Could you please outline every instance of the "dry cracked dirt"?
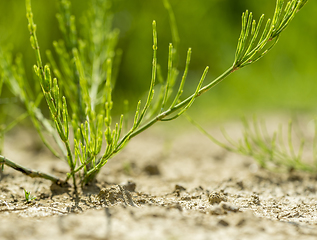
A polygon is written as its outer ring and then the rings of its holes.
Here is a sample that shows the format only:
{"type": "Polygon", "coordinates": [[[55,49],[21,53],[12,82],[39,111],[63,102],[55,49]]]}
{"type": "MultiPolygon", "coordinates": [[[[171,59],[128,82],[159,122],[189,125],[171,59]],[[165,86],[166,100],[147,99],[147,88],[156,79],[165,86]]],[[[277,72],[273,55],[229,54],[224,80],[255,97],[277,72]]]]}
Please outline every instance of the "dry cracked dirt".
{"type": "MultiPolygon", "coordinates": [[[[211,240],[216,239],[317,239],[317,194],[316,175],[301,172],[283,173],[275,173],[259,168],[254,160],[229,152],[216,146],[192,127],[188,126],[179,128],[159,126],[133,139],[122,152],[109,161],[99,175],[95,183],[80,190],[76,195],[71,188],[60,188],[46,180],[30,178],[6,167],[1,175],[0,188],[0,239],[132,239],[183,239],[211,240]],[[37,198],[30,203],[25,203],[24,188],[37,198]]],[[[6,139],[3,155],[23,165],[59,176],[64,177],[68,169],[66,163],[55,159],[51,154],[42,147],[34,132],[26,130],[13,131],[6,139]]],[[[232,129],[236,132],[238,124],[233,124],[232,129]]]]}

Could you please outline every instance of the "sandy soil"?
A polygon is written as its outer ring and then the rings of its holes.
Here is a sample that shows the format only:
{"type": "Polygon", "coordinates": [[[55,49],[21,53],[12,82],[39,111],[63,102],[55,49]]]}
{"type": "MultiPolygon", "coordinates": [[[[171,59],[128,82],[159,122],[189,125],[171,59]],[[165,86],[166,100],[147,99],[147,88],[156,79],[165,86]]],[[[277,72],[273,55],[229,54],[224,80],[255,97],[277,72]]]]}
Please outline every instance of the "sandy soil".
{"type": "MultiPolygon", "coordinates": [[[[49,181],[30,178],[6,167],[0,182],[0,239],[160,239],[203,239],[317,239],[317,193],[316,176],[304,173],[278,174],[259,169],[253,160],[220,149],[190,126],[190,130],[178,129],[174,132],[169,128],[156,128],[135,138],[125,149],[108,163],[100,174],[97,183],[84,189],[76,196],[71,189],[64,189],[51,185],[49,181]],[[37,198],[30,203],[25,203],[23,189],[30,191],[37,198]]],[[[3,155],[24,165],[63,177],[68,166],[63,162],[55,160],[39,143],[33,132],[21,131],[7,137],[3,155]]]]}

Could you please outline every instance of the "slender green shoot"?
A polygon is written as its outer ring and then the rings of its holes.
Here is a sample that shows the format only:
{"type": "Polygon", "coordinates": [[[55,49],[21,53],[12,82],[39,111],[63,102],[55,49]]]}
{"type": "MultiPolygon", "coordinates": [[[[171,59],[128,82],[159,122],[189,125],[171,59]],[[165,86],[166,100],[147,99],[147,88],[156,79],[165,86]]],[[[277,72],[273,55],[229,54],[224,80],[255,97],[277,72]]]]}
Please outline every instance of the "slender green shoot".
{"type": "Polygon", "coordinates": [[[308,0],[292,0],[287,3],[283,11],[284,4],[284,0],[277,0],[276,7],[274,12],[273,19],[268,19],[265,26],[261,36],[257,42],[264,18],[263,14],[259,19],[257,24],[253,17],[252,12],[247,11],[242,14],[242,26],[241,33],[239,38],[233,66],[233,71],[241,68],[257,61],[263,57],[269,50],[273,48],[278,41],[281,33],[289,24],[299,10],[306,4],[308,0]]]}
{"type": "Polygon", "coordinates": [[[295,152],[293,136],[293,128],[292,121],[289,121],[287,132],[287,146],[284,141],[285,135],[280,124],[279,128],[271,134],[268,133],[265,123],[258,121],[256,117],[253,118],[252,125],[244,118],[242,119],[243,129],[243,137],[237,141],[233,141],[229,135],[225,132],[222,133],[227,142],[225,143],[220,141],[215,138],[205,130],[196,122],[188,116],[187,117],[192,124],[193,124],[205,135],[213,142],[223,148],[229,151],[254,158],[261,167],[280,171],[284,169],[289,171],[294,170],[298,170],[312,172],[317,172],[317,165],[315,159],[315,154],[316,148],[315,144],[317,124],[315,127],[315,132],[312,159],[311,163],[303,160],[303,152],[305,144],[304,138],[303,137],[297,145],[299,146],[295,152]]]}
{"type": "Polygon", "coordinates": [[[36,199],[36,197],[31,195],[31,192],[24,189],[24,191],[25,199],[26,203],[30,203],[32,201],[36,199]]]}

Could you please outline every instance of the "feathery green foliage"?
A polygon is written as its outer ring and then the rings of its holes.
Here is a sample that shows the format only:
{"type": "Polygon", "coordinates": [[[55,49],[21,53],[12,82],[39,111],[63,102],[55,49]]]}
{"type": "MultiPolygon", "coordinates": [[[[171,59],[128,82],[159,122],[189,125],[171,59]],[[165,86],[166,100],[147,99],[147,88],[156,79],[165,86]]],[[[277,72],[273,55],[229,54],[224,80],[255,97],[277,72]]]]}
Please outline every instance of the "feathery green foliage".
{"type": "Polygon", "coordinates": [[[264,14],[259,19],[257,24],[253,18],[253,14],[247,10],[242,15],[242,28],[237,47],[235,56],[234,65],[234,70],[241,68],[257,61],[263,57],[278,41],[281,33],[289,24],[294,17],[297,12],[306,4],[308,0],[294,0],[287,2],[283,13],[284,0],[277,0],[276,5],[275,11],[272,20],[268,19],[262,32],[262,34],[260,34],[261,27],[264,20],[264,14]]]}
{"type": "MultiPolygon", "coordinates": [[[[258,162],[260,166],[264,168],[279,169],[283,168],[301,170],[312,172],[317,172],[316,151],[317,133],[316,131],[314,142],[313,151],[314,165],[303,162],[302,155],[305,140],[302,140],[297,154],[295,153],[292,138],[292,121],[289,122],[287,137],[287,144],[284,143],[283,136],[282,127],[271,136],[269,135],[263,122],[260,124],[255,117],[253,120],[253,124],[251,124],[245,119],[242,120],[244,129],[243,138],[236,142],[228,134],[225,130],[221,130],[228,143],[228,144],[221,142],[215,138],[205,130],[196,122],[186,114],[187,119],[201,131],[205,135],[211,140],[218,145],[229,151],[252,157],[258,162]]],[[[288,25],[295,15],[308,1],[288,1],[283,12],[284,0],[277,0],[276,7],[272,21],[269,19],[266,24],[260,39],[255,47],[253,47],[258,36],[264,16],[260,17],[258,24],[253,20],[252,14],[247,11],[242,15],[242,28],[240,37],[238,43],[234,64],[234,70],[238,69],[257,61],[265,55],[277,42],[281,33],[288,25]],[[268,45],[270,41],[275,41],[270,45],[268,45]]],[[[314,126],[317,130],[317,125],[314,126]]]]}
{"type": "Polygon", "coordinates": [[[264,121],[258,121],[255,116],[252,121],[248,121],[244,118],[242,119],[243,129],[243,136],[240,140],[235,140],[222,128],[222,133],[227,142],[228,143],[221,142],[215,138],[205,130],[196,122],[194,120],[187,116],[189,121],[193,124],[214,143],[227,150],[233,152],[246,156],[252,157],[261,167],[276,171],[282,171],[284,170],[289,171],[296,170],[317,173],[317,159],[316,155],[317,149],[317,119],[314,120],[315,128],[314,138],[312,146],[312,154],[311,163],[303,160],[303,152],[306,141],[303,137],[300,141],[299,146],[297,151],[295,151],[293,136],[293,125],[291,120],[289,122],[286,133],[281,124],[278,129],[271,134],[268,131],[264,121]]]}
{"type": "MultiPolygon", "coordinates": [[[[169,63],[168,76],[163,88],[162,97],[158,97],[154,110],[151,106],[154,96],[154,88],[156,79],[157,63],[157,36],[155,20],[153,24],[153,50],[152,73],[148,96],[143,108],[140,101],[138,102],[132,127],[126,133],[122,133],[124,116],[122,115],[117,123],[113,124],[111,111],[113,107],[112,92],[120,56],[120,50],[115,49],[118,36],[118,30],[111,30],[111,15],[108,1],[92,1],[84,27],[83,36],[79,36],[76,30],[75,18],[70,14],[70,1],[60,1],[60,13],[56,16],[65,39],[53,43],[58,59],[55,60],[52,53],[47,51],[47,56],[50,61],[50,65],[43,65],[39,44],[36,33],[36,26],[33,20],[33,14],[31,8],[31,2],[27,0],[26,3],[31,45],[35,52],[37,63],[33,68],[39,80],[43,95],[51,114],[51,120],[44,117],[37,105],[32,104],[33,109],[28,113],[34,115],[34,122],[41,136],[45,132],[53,137],[60,149],[54,149],[48,142],[47,145],[56,157],[65,159],[71,167],[64,184],[71,177],[75,186],[78,175],[82,184],[92,181],[96,175],[109,159],[123,148],[129,140],[157,121],[164,120],[172,113],[176,112],[173,119],[179,116],[188,109],[196,95],[192,96],[191,100],[180,106],[175,107],[181,95],[186,75],[184,76],[176,98],[174,100],[172,105],[168,107],[171,91],[176,81],[177,71],[173,64],[176,51],[171,43],[169,49],[169,63]],[[151,110],[152,119],[144,122],[145,118],[149,119],[148,110],[151,110]],[[73,139],[69,136],[72,130],[73,139]],[[106,146],[102,145],[104,138],[106,146]],[[52,79],[52,74],[57,77],[52,79]]],[[[207,72],[207,67],[196,89],[200,89],[207,72]]],[[[7,165],[13,167],[14,163],[3,157],[2,161],[7,165]]],[[[28,96],[24,91],[23,87],[19,85],[19,91],[28,96]]],[[[36,175],[32,172],[33,176],[42,176],[42,172],[36,175]]],[[[59,179],[53,177],[57,182],[62,183],[59,179]]],[[[190,55],[190,49],[187,60],[189,63],[190,55]]],[[[42,141],[47,142],[46,138],[43,137],[42,141]]]]}
{"type": "Polygon", "coordinates": [[[55,54],[46,51],[50,64],[43,63],[36,32],[38,27],[34,23],[30,0],[26,0],[27,19],[31,45],[35,52],[36,60],[34,71],[39,82],[40,88],[27,86],[20,59],[15,63],[3,60],[7,63],[1,72],[8,76],[5,81],[11,87],[11,91],[25,104],[27,111],[43,142],[56,157],[65,160],[69,166],[69,172],[64,181],[53,176],[25,168],[0,155],[0,163],[11,167],[33,177],[42,177],[62,185],[72,178],[75,189],[78,182],[85,184],[93,181],[101,168],[133,138],[157,122],[174,120],[186,112],[197,97],[204,93],[235,71],[258,60],[276,44],[280,34],[287,26],[296,13],[308,1],[294,0],[287,3],[284,14],[281,18],[281,13],[284,1],[278,0],[273,20],[268,20],[263,32],[261,26],[264,16],[261,17],[258,24],[253,20],[252,14],[247,11],[242,15],[242,28],[233,65],[216,79],[203,86],[208,70],[207,66],[204,71],[193,94],[183,100],[181,99],[191,57],[191,49],[188,49],[185,68],[176,95],[173,91],[179,73],[178,69],[177,48],[179,39],[173,12],[168,1],[164,0],[164,4],[169,13],[173,42],[169,45],[168,56],[168,67],[166,81],[162,75],[157,59],[158,43],[157,39],[156,22],[153,20],[153,48],[152,71],[148,94],[144,104],[138,101],[132,125],[130,130],[123,114],[115,124],[112,112],[113,106],[112,93],[115,83],[120,61],[121,51],[116,49],[119,31],[112,28],[112,15],[110,7],[110,1],[92,0],[81,31],[77,31],[75,18],[71,13],[70,0],[59,0],[59,13],[57,17],[60,29],[63,34],[63,40],[54,41],[55,54]],[[50,113],[49,118],[44,115],[38,106],[44,98],[50,113]],[[154,97],[154,88],[156,84],[156,78],[161,86],[158,95],[154,97]],[[56,146],[49,143],[47,135],[56,141],[56,146]]]}

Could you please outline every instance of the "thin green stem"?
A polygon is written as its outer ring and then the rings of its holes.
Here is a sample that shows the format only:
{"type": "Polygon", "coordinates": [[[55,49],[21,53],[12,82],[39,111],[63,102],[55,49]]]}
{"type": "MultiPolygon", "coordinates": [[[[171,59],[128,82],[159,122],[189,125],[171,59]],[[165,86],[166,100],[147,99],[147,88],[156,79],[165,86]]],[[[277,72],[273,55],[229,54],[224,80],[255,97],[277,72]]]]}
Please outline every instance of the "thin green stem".
{"type": "Polygon", "coordinates": [[[195,93],[191,96],[193,96],[192,98],[187,105],[180,110],[177,114],[170,118],[166,119],[167,118],[162,118],[161,121],[170,121],[175,119],[182,115],[184,112],[188,110],[191,105],[192,105],[200,90],[204,80],[208,72],[209,68],[210,67],[206,67],[204,72],[197,87],[195,93]]]}
{"type": "Polygon", "coordinates": [[[221,142],[215,138],[210,134],[202,127],[195,121],[186,113],[184,114],[188,121],[198,128],[199,130],[213,142],[222,147],[228,150],[229,151],[234,151],[234,149],[221,142]]]}
{"type": "MultiPolygon", "coordinates": [[[[41,86],[47,103],[60,136],[65,145],[67,152],[67,159],[72,172],[75,167],[73,160],[72,154],[68,138],[63,130],[63,125],[60,118],[58,114],[57,106],[54,105],[54,100],[50,92],[51,87],[51,83],[47,81],[48,77],[48,74],[46,74],[46,68],[49,71],[48,67],[45,67],[45,73],[44,68],[42,63],[40,50],[37,38],[36,31],[36,26],[33,20],[33,15],[31,7],[31,0],[26,0],[26,6],[29,31],[30,31],[30,41],[32,46],[35,51],[37,62],[37,67],[38,75],[40,79],[41,86]]],[[[76,189],[76,182],[75,175],[73,177],[74,186],[76,189]]]]}
{"type": "Polygon", "coordinates": [[[185,81],[187,77],[189,67],[191,56],[191,48],[189,48],[187,54],[185,69],[182,77],[181,83],[180,83],[178,91],[176,95],[172,104],[171,103],[171,107],[174,107],[177,103],[178,102],[181,95],[182,95],[185,82],[185,81]]]}
{"type": "MultiPolygon", "coordinates": [[[[233,72],[233,67],[231,67],[227,70],[215,80],[203,87],[199,90],[197,95],[195,97],[195,93],[176,105],[174,107],[167,110],[158,115],[147,123],[141,127],[139,128],[130,135],[129,138],[130,139],[134,137],[150,127],[151,126],[162,119],[188,104],[193,98],[194,97],[196,98],[202,94],[206,92],[219,83],[223,80],[233,72]]],[[[117,145],[121,145],[122,141],[121,139],[121,142],[117,145]]]]}
{"type": "Polygon", "coordinates": [[[153,51],[152,70],[150,88],[148,94],[147,100],[139,118],[137,122],[136,126],[139,126],[145,115],[153,99],[154,93],[154,88],[156,80],[157,68],[157,48],[158,50],[157,38],[156,21],[154,21],[152,22],[153,32],[153,51]]]}
{"type": "Polygon", "coordinates": [[[35,178],[43,178],[51,181],[58,185],[66,187],[67,186],[68,188],[69,184],[68,185],[67,181],[64,181],[57,177],[53,175],[30,169],[23,166],[12,161],[1,155],[0,156],[0,164],[4,164],[9,167],[10,167],[30,177],[35,178]]]}

